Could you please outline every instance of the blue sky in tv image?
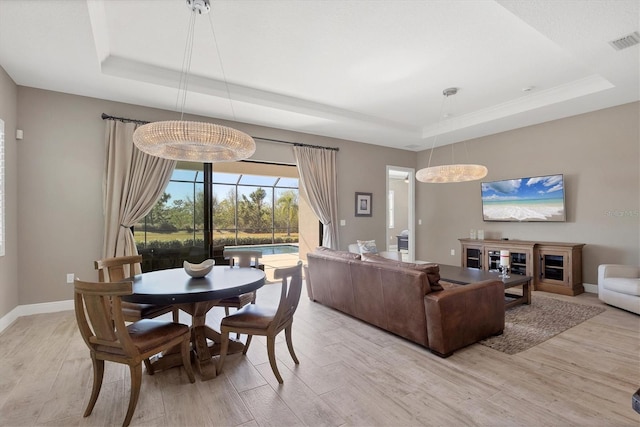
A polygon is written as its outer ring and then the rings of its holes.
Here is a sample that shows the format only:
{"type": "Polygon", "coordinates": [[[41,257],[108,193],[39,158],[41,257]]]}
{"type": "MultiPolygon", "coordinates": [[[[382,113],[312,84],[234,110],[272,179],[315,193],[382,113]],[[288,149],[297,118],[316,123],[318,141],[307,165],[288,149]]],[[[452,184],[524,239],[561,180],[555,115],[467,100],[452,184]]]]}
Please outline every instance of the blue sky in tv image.
{"type": "Polygon", "coordinates": [[[487,221],[565,221],[564,188],[563,175],[548,175],[550,176],[531,177],[482,183],[482,201],[483,219],[487,221]]]}
{"type": "Polygon", "coordinates": [[[524,200],[531,201],[535,200],[564,199],[564,193],[563,175],[552,175],[548,176],[525,178],[482,183],[482,195],[483,201],[487,201],[524,200]]]}

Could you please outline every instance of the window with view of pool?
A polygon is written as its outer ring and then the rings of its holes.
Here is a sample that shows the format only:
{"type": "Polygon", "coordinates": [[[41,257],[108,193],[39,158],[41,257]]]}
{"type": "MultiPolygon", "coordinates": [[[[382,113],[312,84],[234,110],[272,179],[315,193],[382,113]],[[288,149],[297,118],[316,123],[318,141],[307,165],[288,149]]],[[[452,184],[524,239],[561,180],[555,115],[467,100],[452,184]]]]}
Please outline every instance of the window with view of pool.
{"type": "Polygon", "coordinates": [[[254,250],[261,251],[263,255],[293,254],[297,254],[299,251],[298,245],[286,244],[276,244],[274,245],[243,246],[231,247],[225,247],[225,250],[231,251],[236,250],[254,250]]]}

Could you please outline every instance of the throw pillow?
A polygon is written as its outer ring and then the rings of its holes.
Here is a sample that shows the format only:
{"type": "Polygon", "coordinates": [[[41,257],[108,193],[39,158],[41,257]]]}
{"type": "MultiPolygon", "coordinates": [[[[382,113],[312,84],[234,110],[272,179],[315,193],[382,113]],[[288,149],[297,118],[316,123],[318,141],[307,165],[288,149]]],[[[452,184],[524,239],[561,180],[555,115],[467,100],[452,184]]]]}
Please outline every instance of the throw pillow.
{"type": "Polygon", "coordinates": [[[357,240],[357,243],[361,254],[368,253],[372,253],[374,254],[378,253],[377,247],[375,241],[376,240],[371,240],[365,241],[357,240]]]}
{"type": "Polygon", "coordinates": [[[414,263],[402,262],[389,259],[376,254],[364,253],[363,252],[361,260],[369,262],[384,263],[398,267],[411,269],[419,271],[424,271],[427,275],[427,277],[431,291],[440,291],[444,289],[440,283],[439,265],[431,263],[426,264],[422,263],[414,263]]]}

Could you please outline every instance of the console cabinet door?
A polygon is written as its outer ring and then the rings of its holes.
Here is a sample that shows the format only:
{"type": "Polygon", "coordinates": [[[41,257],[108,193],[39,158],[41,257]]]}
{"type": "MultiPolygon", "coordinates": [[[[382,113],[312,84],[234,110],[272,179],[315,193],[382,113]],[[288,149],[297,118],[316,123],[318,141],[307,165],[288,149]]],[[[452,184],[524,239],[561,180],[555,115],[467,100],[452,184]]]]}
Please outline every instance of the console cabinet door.
{"type": "Polygon", "coordinates": [[[582,245],[577,245],[573,248],[564,249],[560,248],[555,249],[543,248],[539,249],[537,255],[539,262],[536,278],[535,289],[543,291],[556,293],[573,296],[584,292],[584,287],[582,283],[582,274],[581,251],[582,245]]]}
{"type": "Polygon", "coordinates": [[[483,249],[482,245],[472,245],[462,244],[462,266],[468,268],[474,268],[483,269],[483,249]]]}
{"type": "Polygon", "coordinates": [[[520,251],[514,251],[510,253],[511,260],[510,261],[510,270],[512,274],[516,274],[528,276],[533,276],[532,257],[532,251],[528,250],[522,250],[520,251]]]}
{"type": "Polygon", "coordinates": [[[485,255],[484,262],[485,270],[497,272],[499,271],[500,256],[500,250],[508,250],[510,253],[510,266],[509,271],[514,274],[533,276],[532,259],[532,250],[508,246],[485,246],[484,249],[485,255]]]}
{"type": "Polygon", "coordinates": [[[569,264],[570,258],[567,251],[549,250],[540,250],[539,253],[539,281],[542,283],[546,283],[570,287],[571,280],[570,276],[571,268],[569,264]]]}

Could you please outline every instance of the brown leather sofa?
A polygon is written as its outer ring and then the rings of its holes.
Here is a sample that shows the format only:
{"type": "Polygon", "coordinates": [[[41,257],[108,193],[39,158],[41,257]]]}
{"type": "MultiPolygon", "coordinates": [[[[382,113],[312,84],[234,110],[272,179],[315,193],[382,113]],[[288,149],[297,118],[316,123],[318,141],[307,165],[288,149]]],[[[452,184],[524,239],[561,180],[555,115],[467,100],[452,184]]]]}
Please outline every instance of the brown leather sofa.
{"type": "Polygon", "coordinates": [[[498,335],[503,332],[505,315],[504,300],[504,285],[499,281],[488,281],[465,285],[449,284],[440,280],[438,266],[434,264],[415,264],[386,260],[379,257],[356,254],[319,247],[313,252],[307,253],[308,267],[306,280],[309,299],[338,310],[426,347],[439,356],[448,357],[456,350],[493,335],[498,335]]]}

